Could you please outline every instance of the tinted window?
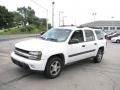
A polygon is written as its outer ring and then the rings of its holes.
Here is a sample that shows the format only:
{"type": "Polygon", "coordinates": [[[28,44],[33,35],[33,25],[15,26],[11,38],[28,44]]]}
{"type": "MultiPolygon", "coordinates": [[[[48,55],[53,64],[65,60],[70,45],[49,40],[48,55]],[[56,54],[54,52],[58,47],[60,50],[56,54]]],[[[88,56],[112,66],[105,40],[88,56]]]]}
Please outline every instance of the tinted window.
{"type": "Polygon", "coordinates": [[[110,30],[114,30],[116,28],[114,27],[110,27],[110,30]]]}
{"type": "Polygon", "coordinates": [[[117,27],[117,30],[120,30],[120,27],[117,27]]]}
{"type": "Polygon", "coordinates": [[[95,32],[98,39],[99,40],[100,40],[104,38],[104,36],[102,32],[103,31],[96,30],[95,32]]]}
{"type": "Polygon", "coordinates": [[[108,27],[104,27],[104,30],[108,30],[108,27]]]}
{"type": "Polygon", "coordinates": [[[97,27],[100,29],[102,29],[102,27],[97,27]]]}
{"type": "Polygon", "coordinates": [[[87,41],[94,41],[95,39],[93,31],[89,30],[85,30],[86,40],[87,41]]]}
{"type": "Polygon", "coordinates": [[[72,39],[78,39],[80,41],[78,42],[83,42],[84,41],[83,32],[82,30],[78,30],[74,32],[71,38],[72,39]]]}

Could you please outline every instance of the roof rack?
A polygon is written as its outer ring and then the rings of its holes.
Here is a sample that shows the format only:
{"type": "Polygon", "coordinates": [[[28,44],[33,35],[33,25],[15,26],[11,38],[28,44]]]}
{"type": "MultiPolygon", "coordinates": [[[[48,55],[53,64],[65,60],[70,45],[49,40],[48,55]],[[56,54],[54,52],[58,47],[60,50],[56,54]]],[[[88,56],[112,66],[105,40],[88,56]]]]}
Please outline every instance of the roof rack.
{"type": "Polygon", "coordinates": [[[72,24],[70,25],[62,25],[59,27],[75,27],[77,26],[72,24]]]}
{"type": "Polygon", "coordinates": [[[76,26],[79,28],[88,28],[97,29],[101,29],[99,27],[95,27],[85,26],[76,26]]]}

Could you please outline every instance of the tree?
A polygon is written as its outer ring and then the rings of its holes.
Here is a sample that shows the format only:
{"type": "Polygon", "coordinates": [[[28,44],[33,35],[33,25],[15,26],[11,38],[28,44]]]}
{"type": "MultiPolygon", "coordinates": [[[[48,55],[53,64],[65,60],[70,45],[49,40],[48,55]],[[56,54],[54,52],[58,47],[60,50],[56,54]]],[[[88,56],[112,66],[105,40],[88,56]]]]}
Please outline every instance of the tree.
{"type": "Polygon", "coordinates": [[[41,25],[46,26],[46,18],[42,18],[40,19],[41,25]]]}
{"type": "Polygon", "coordinates": [[[7,10],[4,6],[0,6],[0,29],[5,28],[12,27],[13,25],[13,14],[7,10]]]}
{"type": "Polygon", "coordinates": [[[14,22],[15,26],[23,24],[22,23],[22,15],[21,15],[17,12],[12,12],[12,13],[14,17],[14,22]]]}
{"type": "Polygon", "coordinates": [[[41,21],[38,17],[34,17],[32,23],[30,24],[33,24],[38,27],[40,27],[41,21]]]}
{"type": "Polygon", "coordinates": [[[46,18],[39,18],[36,16],[35,15],[35,11],[30,7],[25,8],[27,7],[19,7],[21,8],[17,8],[17,10],[22,17],[22,21],[25,28],[27,23],[29,24],[33,24],[37,26],[38,27],[42,26],[43,27],[45,28],[46,26],[46,18]]]}
{"type": "Polygon", "coordinates": [[[27,15],[27,9],[24,7],[20,8],[17,8],[17,10],[22,16],[22,23],[24,27],[26,27],[27,21],[26,19],[27,15]]]}
{"type": "Polygon", "coordinates": [[[28,7],[27,10],[27,21],[29,24],[33,24],[33,20],[37,18],[38,19],[35,15],[35,11],[30,7],[28,7]]]}
{"type": "Polygon", "coordinates": [[[22,8],[17,8],[17,11],[22,15],[23,25],[26,25],[27,23],[32,24],[33,20],[35,16],[35,11],[30,7],[24,8],[26,7],[20,7],[22,8]]]}

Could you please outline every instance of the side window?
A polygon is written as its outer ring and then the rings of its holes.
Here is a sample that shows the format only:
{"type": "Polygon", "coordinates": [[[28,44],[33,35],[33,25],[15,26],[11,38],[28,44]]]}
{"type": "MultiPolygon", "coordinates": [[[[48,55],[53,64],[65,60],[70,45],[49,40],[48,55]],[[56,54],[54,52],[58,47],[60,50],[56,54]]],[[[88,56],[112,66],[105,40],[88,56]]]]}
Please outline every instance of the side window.
{"type": "Polygon", "coordinates": [[[85,30],[86,41],[88,42],[89,41],[94,41],[95,39],[94,34],[92,30],[85,30]]]}
{"type": "Polygon", "coordinates": [[[102,32],[103,31],[95,30],[96,35],[98,40],[100,40],[104,39],[104,36],[102,32]]]}
{"type": "Polygon", "coordinates": [[[78,30],[74,32],[71,38],[71,40],[74,39],[78,39],[80,43],[81,42],[85,42],[84,41],[83,31],[82,30],[78,30]]]}

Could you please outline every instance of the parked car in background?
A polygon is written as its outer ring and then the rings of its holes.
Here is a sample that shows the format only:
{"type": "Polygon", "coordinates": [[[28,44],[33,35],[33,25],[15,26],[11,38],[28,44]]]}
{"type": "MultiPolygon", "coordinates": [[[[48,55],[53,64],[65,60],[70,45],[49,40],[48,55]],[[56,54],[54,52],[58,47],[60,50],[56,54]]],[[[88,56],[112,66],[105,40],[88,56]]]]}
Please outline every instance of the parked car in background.
{"type": "Polygon", "coordinates": [[[111,38],[111,41],[116,43],[120,43],[120,36],[116,37],[111,38]]]}
{"type": "Polygon", "coordinates": [[[107,33],[109,32],[107,32],[105,36],[106,39],[110,38],[108,37],[110,36],[114,33],[112,32],[107,33]]]}
{"type": "Polygon", "coordinates": [[[106,34],[106,39],[111,40],[111,38],[120,36],[120,33],[114,32],[111,33],[107,35],[106,34]]]}

